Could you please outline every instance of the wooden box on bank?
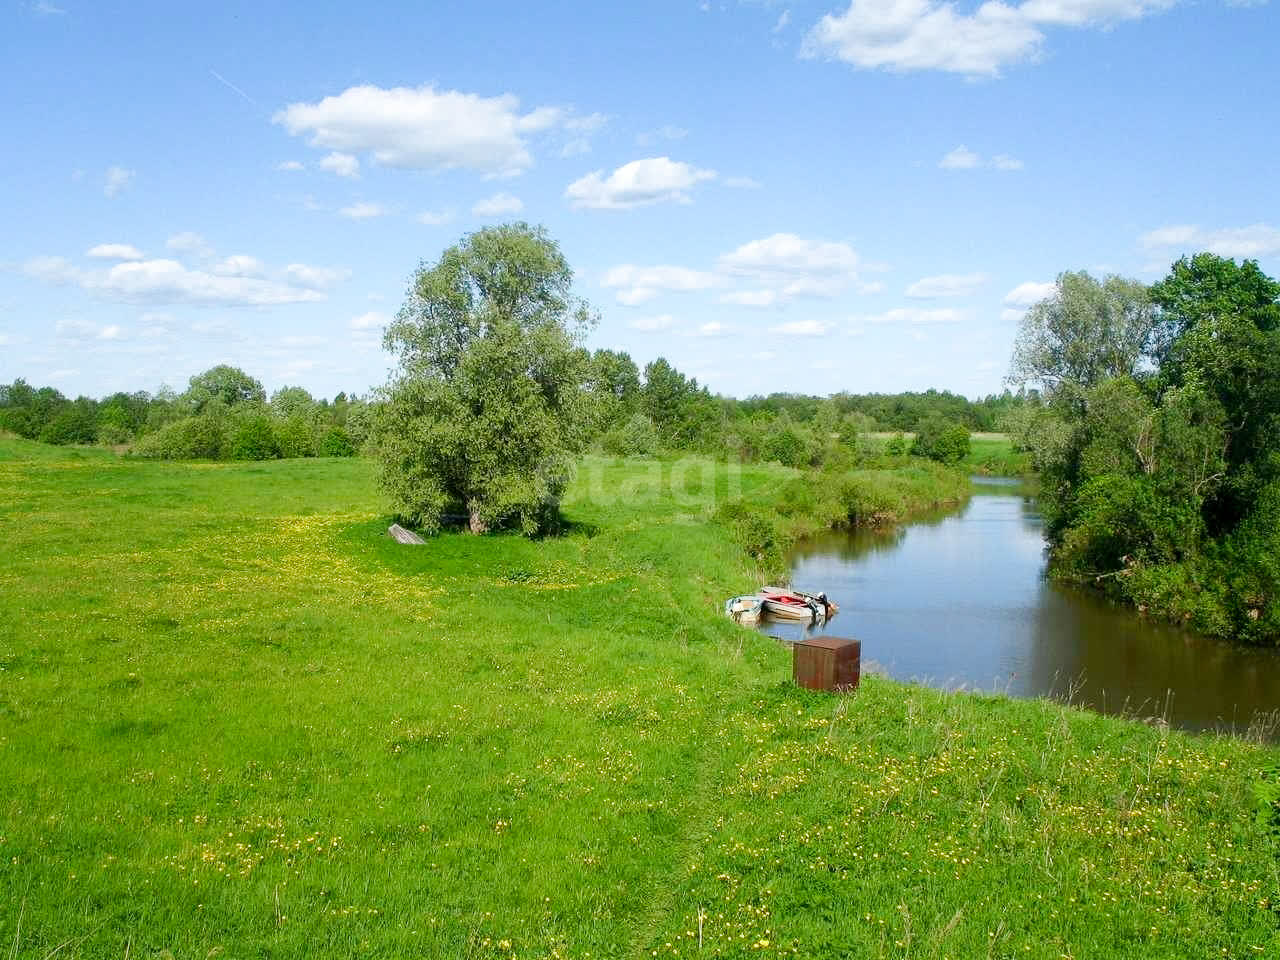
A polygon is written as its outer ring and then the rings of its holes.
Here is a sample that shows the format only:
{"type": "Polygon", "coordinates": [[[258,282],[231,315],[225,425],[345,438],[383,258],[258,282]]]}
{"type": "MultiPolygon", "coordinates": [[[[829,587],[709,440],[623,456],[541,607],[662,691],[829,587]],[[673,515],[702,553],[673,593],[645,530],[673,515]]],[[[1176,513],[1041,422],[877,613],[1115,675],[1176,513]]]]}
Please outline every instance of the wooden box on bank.
{"type": "Polygon", "coordinates": [[[851,691],[857,687],[860,679],[860,659],[861,645],[859,640],[828,636],[821,636],[807,639],[794,645],[793,652],[793,679],[797,686],[815,690],[836,691],[851,691]]]}

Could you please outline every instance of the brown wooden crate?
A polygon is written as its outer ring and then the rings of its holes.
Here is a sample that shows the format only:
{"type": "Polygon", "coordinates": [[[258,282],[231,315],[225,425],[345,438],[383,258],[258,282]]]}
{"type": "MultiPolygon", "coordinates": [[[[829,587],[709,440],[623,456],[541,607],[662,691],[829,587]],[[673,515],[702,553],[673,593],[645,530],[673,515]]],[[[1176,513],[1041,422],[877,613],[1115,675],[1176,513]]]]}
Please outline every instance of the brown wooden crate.
{"type": "Polygon", "coordinates": [[[850,691],[857,688],[860,678],[860,641],[855,639],[826,636],[807,639],[794,645],[793,652],[793,680],[797,685],[808,689],[831,691],[850,691]]]}

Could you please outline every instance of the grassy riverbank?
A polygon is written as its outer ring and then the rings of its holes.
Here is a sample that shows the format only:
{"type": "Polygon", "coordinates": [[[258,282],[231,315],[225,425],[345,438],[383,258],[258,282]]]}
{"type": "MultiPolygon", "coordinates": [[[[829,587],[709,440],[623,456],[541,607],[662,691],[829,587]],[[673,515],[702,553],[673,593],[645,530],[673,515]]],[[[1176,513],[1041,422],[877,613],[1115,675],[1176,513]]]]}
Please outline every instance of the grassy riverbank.
{"type": "Polygon", "coordinates": [[[848,699],[808,694],[791,687],[786,650],[717,616],[723,597],[755,586],[753,566],[717,516],[738,496],[795,534],[814,505],[897,516],[938,496],[937,479],[900,471],[813,482],[813,505],[796,504],[797,474],[775,467],[587,460],[566,503],[567,535],[540,541],[446,534],[417,549],[391,544],[368,462],[315,460],[243,464],[145,463],[0,439],[0,905],[0,943],[19,956],[233,956],[648,957],[652,956],[1079,957],[1268,956],[1280,950],[1276,849],[1257,820],[1256,784],[1280,752],[1234,740],[1185,736],[1043,703],[940,693],[871,677],[848,699]]]}

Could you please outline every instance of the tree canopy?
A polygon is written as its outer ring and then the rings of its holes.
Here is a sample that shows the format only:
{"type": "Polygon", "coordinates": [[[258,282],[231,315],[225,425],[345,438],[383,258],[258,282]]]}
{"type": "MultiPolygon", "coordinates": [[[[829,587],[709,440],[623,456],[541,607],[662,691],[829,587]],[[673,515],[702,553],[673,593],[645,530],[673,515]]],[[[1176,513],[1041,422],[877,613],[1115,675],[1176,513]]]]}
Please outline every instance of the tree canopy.
{"type": "Polygon", "coordinates": [[[434,264],[422,264],[411,280],[405,303],[385,334],[385,345],[399,356],[400,366],[374,427],[383,484],[401,517],[423,529],[437,530],[448,512],[459,510],[467,514],[472,532],[482,532],[499,523],[512,523],[528,534],[544,528],[553,517],[570,474],[571,458],[586,441],[586,393],[583,388],[589,373],[589,357],[579,344],[592,319],[588,306],[571,294],[572,272],[558,247],[543,228],[518,223],[479,230],[446,250],[434,264]]]}

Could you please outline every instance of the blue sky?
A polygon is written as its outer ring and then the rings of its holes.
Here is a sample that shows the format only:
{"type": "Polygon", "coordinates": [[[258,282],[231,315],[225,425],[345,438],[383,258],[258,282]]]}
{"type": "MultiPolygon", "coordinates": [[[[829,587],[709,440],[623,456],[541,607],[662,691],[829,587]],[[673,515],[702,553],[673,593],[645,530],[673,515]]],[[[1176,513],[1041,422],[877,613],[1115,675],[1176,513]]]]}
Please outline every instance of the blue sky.
{"type": "Polygon", "coordinates": [[[189,4],[22,1],[0,10],[0,73],[6,146],[0,153],[0,382],[20,377],[74,394],[185,385],[188,376],[221,361],[239,364],[273,388],[297,383],[322,396],[384,383],[391,361],[379,348],[379,328],[398,309],[411,271],[473,228],[515,218],[545,224],[575,268],[577,288],[602,314],[590,343],[627,350],[641,364],[661,355],[722,393],[946,388],[972,396],[999,390],[1019,316],[1065,268],[1157,279],[1178,254],[1201,249],[1254,258],[1280,275],[1278,14],[1274,5],[1156,0],[1034,0],[945,5],[925,0],[604,4],[189,4]]]}

